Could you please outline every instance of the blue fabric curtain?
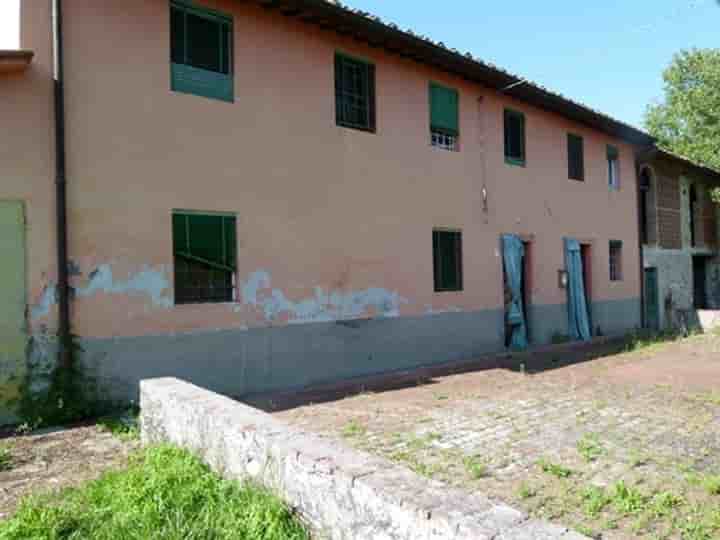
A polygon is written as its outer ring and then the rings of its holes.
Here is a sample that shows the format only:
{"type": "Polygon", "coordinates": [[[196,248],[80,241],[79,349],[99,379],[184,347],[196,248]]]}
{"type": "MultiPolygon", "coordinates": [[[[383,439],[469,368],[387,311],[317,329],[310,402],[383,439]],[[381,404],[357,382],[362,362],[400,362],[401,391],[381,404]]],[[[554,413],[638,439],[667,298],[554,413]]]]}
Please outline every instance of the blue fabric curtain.
{"type": "Polygon", "coordinates": [[[591,335],[587,304],[586,300],[582,258],[580,245],[577,240],[569,238],[565,240],[565,250],[566,268],[568,275],[568,283],[567,287],[568,299],[568,308],[569,334],[572,339],[577,340],[590,341],[591,335]]]}
{"type": "Polygon", "coordinates": [[[507,323],[511,330],[510,347],[514,350],[522,350],[528,347],[527,329],[524,310],[522,289],[524,246],[520,238],[514,235],[503,235],[502,240],[506,284],[510,294],[510,299],[506,306],[507,323]]]}

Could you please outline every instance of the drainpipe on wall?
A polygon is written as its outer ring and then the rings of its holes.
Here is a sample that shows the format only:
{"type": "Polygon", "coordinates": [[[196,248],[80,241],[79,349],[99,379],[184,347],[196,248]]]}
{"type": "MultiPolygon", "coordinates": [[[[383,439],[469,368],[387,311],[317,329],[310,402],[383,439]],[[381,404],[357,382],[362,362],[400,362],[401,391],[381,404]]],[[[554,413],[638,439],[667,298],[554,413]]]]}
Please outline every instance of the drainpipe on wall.
{"type": "Polygon", "coordinates": [[[56,220],[57,240],[57,267],[58,275],[57,280],[58,302],[58,330],[60,346],[58,353],[58,365],[69,370],[72,366],[71,333],[70,321],[67,238],[66,159],[65,120],[64,85],[63,39],[62,0],[53,0],[54,79],[53,83],[54,87],[55,155],[56,220]]]}

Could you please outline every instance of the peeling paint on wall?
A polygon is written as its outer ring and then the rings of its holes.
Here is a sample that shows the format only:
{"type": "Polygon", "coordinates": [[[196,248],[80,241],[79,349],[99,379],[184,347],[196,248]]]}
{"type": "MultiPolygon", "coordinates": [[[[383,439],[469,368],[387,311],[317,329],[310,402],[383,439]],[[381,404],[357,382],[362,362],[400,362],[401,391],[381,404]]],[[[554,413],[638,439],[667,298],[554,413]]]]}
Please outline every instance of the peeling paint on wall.
{"type": "Polygon", "coordinates": [[[391,318],[400,316],[400,309],[403,304],[409,304],[408,300],[402,297],[396,292],[381,288],[370,288],[359,291],[326,291],[321,287],[316,287],[314,296],[296,302],[289,300],[281,290],[272,288],[270,273],[265,270],[254,272],[241,288],[243,304],[261,309],[267,322],[272,322],[287,316],[287,323],[293,324],[315,322],[326,322],[363,317],[370,313],[380,317],[391,318]]]}
{"type": "MultiPolygon", "coordinates": [[[[91,297],[97,294],[123,295],[127,294],[144,295],[149,297],[154,307],[166,309],[173,307],[173,299],[171,293],[171,284],[167,277],[167,269],[163,266],[155,268],[144,266],[141,271],[131,275],[127,280],[115,280],[111,264],[104,264],[99,266],[89,274],[89,279],[86,285],[81,287],[75,287],[73,291],[76,297],[91,297]]],[[[50,283],[45,287],[39,300],[30,310],[31,321],[37,321],[47,317],[50,313],[52,307],[57,304],[57,288],[55,283],[50,283]]]]}
{"type": "Polygon", "coordinates": [[[164,266],[153,268],[146,266],[139,272],[132,275],[125,281],[115,281],[111,265],[105,264],[98,267],[90,274],[87,286],[76,288],[76,296],[81,297],[90,297],[99,293],[112,294],[135,294],[146,295],[151,299],[153,306],[166,309],[173,307],[173,298],[164,294],[172,288],[166,276],[167,271],[164,266]]]}
{"type": "Polygon", "coordinates": [[[37,303],[30,310],[31,319],[34,321],[47,317],[50,313],[51,307],[55,305],[58,301],[57,294],[57,289],[55,283],[50,283],[44,287],[42,294],[37,303]]]}

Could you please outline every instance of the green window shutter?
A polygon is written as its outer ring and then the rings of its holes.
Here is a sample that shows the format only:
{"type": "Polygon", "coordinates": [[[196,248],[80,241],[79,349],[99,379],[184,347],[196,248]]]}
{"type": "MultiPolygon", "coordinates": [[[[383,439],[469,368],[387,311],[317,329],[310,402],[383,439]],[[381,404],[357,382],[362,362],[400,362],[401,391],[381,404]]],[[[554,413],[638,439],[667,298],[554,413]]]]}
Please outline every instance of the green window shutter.
{"type": "Polygon", "coordinates": [[[573,180],[584,181],[584,145],[583,138],[577,135],[569,134],[567,136],[568,166],[568,177],[573,180]]]}
{"type": "Polygon", "coordinates": [[[430,83],[430,105],[431,129],[437,131],[456,136],[459,134],[459,95],[457,90],[445,87],[434,83],[430,83]]]}
{"type": "Polygon", "coordinates": [[[376,95],[375,66],[368,62],[336,52],[335,60],[336,125],[374,132],[376,128],[376,95]]]}
{"type": "Polygon", "coordinates": [[[236,267],[236,218],[232,216],[175,213],[173,217],[173,230],[175,255],[219,269],[235,271],[236,267]]]}
{"type": "Polygon", "coordinates": [[[233,25],[232,18],[216,11],[200,8],[178,0],[173,0],[170,6],[170,14],[171,90],[230,102],[234,101],[233,48],[233,25]]]}
{"type": "Polygon", "coordinates": [[[619,158],[619,151],[616,146],[608,145],[607,148],[607,158],[610,160],[615,160],[619,158]]]}

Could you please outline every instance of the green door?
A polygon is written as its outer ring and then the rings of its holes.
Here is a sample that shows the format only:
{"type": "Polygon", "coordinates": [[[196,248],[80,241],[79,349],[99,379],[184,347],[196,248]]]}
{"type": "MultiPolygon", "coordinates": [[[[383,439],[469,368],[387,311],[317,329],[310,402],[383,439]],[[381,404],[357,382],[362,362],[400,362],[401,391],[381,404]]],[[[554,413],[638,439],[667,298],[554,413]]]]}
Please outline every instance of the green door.
{"type": "Polygon", "coordinates": [[[645,327],[652,330],[659,330],[660,326],[659,313],[659,305],[658,282],[657,268],[646,268],[644,271],[644,299],[645,321],[645,327]]]}
{"type": "Polygon", "coordinates": [[[25,276],[25,232],[23,203],[18,201],[0,201],[0,423],[12,417],[10,403],[19,397],[19,390],[24,376],[26,335],[25,328],[26,295],[25,276]]]}

